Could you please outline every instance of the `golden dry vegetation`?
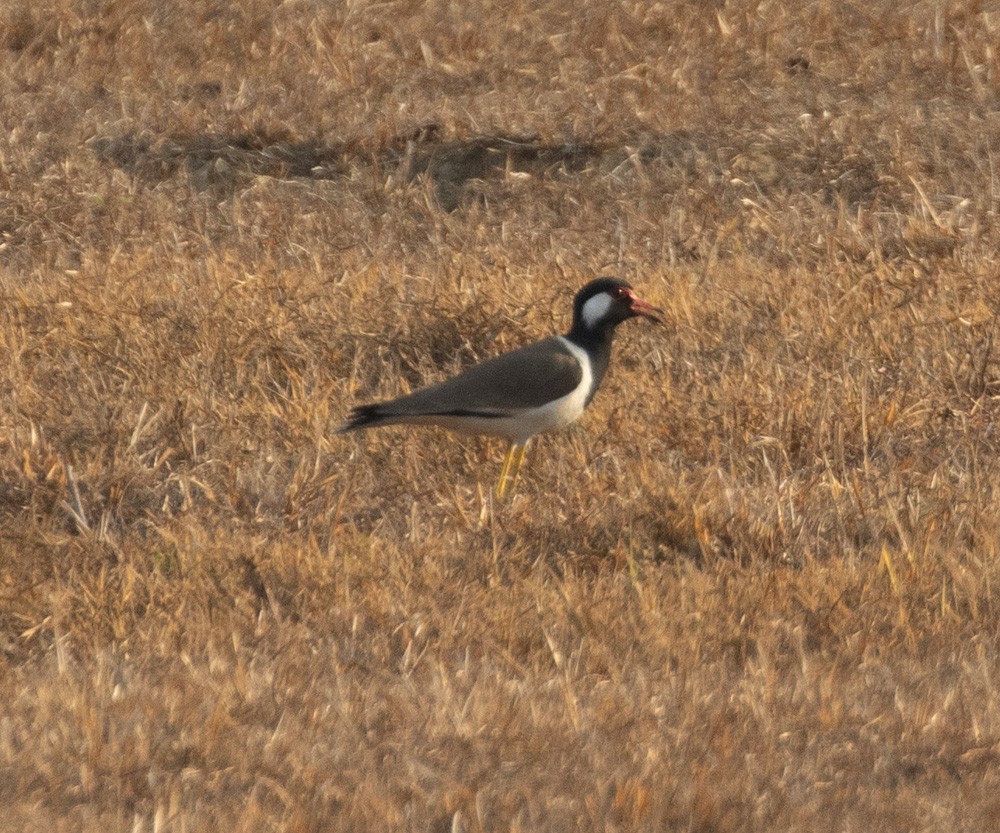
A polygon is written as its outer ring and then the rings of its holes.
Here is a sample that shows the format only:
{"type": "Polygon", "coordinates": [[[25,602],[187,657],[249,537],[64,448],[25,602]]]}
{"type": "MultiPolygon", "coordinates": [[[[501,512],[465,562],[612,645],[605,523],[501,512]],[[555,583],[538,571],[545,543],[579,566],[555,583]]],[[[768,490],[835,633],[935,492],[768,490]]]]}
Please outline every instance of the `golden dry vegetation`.
{"type": "Polygon", "coordinates": [[[999,311],[1000,10],[985,2],[501,2],[129,0],[5,0],[0,30],[0,829],[15,831],[986,831],[1000,824],[1000,617],[997,315],[999,311]],[[438,379],[477,359],[566,327],[572,293],[595,274],[623,275],[670,316],[666,328],[631,321],[620,329],[610,378],[580,423],[534,443],[515,498],[498,504],[489,495],[504,446],[429,429],[334,434],[351,405],[438,379]]]}

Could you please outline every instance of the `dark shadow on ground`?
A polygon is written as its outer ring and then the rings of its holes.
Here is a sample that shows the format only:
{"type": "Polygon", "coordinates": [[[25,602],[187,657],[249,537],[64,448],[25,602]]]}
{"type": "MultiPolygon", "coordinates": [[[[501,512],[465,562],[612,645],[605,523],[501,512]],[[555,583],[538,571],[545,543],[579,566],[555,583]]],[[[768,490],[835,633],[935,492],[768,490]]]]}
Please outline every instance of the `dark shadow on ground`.
{"type": "Polygon", "coordinates": [[[438,126],[430,123],[373,148],[359,141],[330,142],[294,140],[282,136],[255,134],[157,137],[145,134],[127,134],[94,138],[89,145],[99,159],[151,184],[163,181],[186,171],[197,188],[227,194],[238,190],[259,174],[279,178],[335,179],[363,168],[401,185],[425,177],[432,182],[440,208],[452,212],[469,202],[469,183],[499,181],[513,173],[552,178],[576,175],[590,168],[612,170],[621,165],[667,164],[693,170],[700,151],[697,137],[683,133],[613,146],[573,141],[560,144],[543,143],[536,137],[499,134],[462,139],[442,140],[438,126]]]}

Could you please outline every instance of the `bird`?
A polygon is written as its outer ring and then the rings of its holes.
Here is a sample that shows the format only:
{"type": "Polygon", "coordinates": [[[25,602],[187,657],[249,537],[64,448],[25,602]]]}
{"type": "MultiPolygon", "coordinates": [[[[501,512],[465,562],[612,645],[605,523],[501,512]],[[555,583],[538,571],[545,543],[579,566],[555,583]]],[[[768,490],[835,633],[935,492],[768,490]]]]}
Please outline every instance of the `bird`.
{"type": "Polygon", "coordinates": [[[586,284],[574,297],[572,324],[568,332],[539,340],[475,365],[453,377],[395,399],[353,407],[346,422],[337,429],[340,433],[387,425],[436,425],[462,433],[504,437],[510,444],[496,487],[496,496],[502,500],[519,473],[528,440],[540,433],[560,428],[574,422],[591,402],[609,366],[614,329],[627,318],[642,317],[663,324],[665,312],[638,297],[629,282],[613,277],[599,277],[586,284]]]}

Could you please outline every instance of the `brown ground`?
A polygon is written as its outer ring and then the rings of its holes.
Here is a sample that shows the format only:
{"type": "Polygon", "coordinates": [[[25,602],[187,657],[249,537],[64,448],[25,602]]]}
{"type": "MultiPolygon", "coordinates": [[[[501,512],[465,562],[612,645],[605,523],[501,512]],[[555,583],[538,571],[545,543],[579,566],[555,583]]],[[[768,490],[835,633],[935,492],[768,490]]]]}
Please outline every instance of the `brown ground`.
{"type": "Polygon", "coordinates": [[[2,831],[988,831],[1000,825],[1000,487],[998,409],[1000,12],[981,2],[453,2],[7,0],[0,12],[0,823],[2,831]],[[534,443],[517,496],[504,505],[489,498],[504,446],[427,429],[334,435],[352,403],[391,395],[567,325],[571,294],[596,273],[625,276],[670,315],[666,328],[631,321],[621,328],[612,374],[578,425],[534,443]]]}

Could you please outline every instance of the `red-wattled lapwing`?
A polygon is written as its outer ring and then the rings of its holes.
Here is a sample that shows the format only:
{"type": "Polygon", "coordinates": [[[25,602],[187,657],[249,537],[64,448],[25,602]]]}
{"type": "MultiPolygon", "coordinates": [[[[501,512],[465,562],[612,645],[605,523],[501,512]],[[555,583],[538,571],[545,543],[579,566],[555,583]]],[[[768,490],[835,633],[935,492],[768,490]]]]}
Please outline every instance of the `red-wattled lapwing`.
{"type": "Polygon", "coordinates": [[[506,437],[511,443],[497,485],[497,496],[503,498],[508,484],[516,479],[528,440],[538,433],[562,427],[577,419],[591,401],[609,365],[613,333],[618,324],[637,315],[662,323],[663,311],[641,300],[626,281],[605,277],[590,281],[575,296],[572,327],[566,335],[550,337],[485,361],[448,380],[389,401],[355,407],[340,431],[396,424],[431,424],[466,433],[506,437]]]}

